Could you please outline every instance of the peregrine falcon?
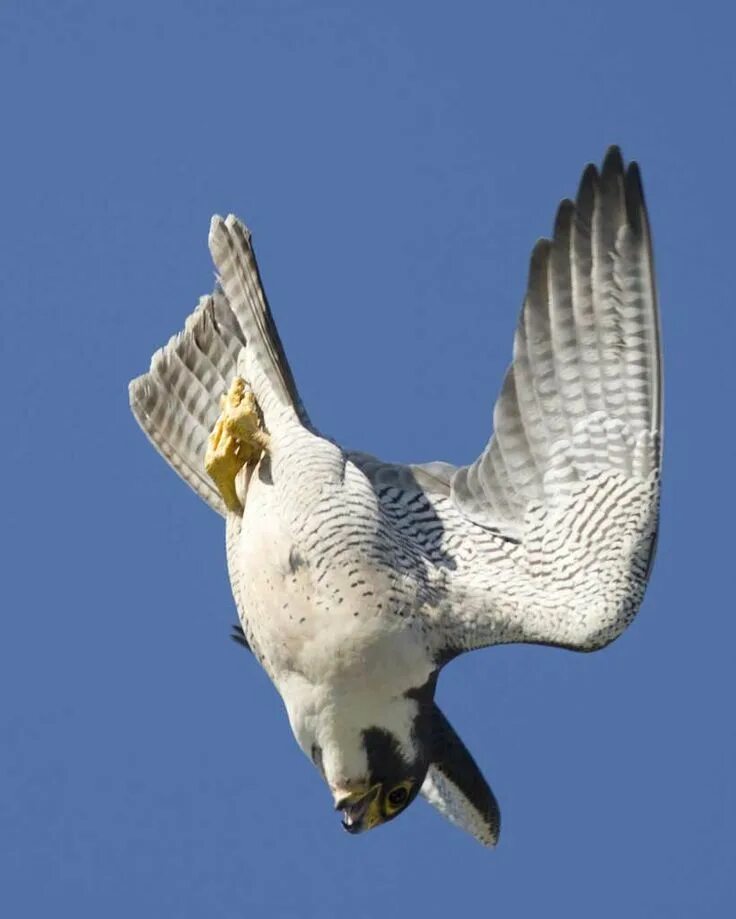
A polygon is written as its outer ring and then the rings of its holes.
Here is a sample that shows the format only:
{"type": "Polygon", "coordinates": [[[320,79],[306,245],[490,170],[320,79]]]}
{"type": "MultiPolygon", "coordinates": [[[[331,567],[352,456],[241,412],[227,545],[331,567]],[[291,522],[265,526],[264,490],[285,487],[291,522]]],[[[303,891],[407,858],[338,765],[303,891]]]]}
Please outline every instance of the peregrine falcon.
{"type": "Polygon", "coordinates": [[[212,218],[208,244],[219,276],[213,293],[201,299],[180,333],[154,354],[149,371],[129,384],[132,412],[155,447],[188,484],[225,520],[228,569],[240,622],[235,635],[258,659],[283,699],[294,736],[325,781],[347,832],[358,833],[395,819],[420,795],[485,845],[496,845],[500,826],[498,803],[478,766],[433,699],[441,668],[462,652],[516,641],[593,652],[620,636],[639,608],[651,568],[656,542],[662,445],[662,390],[659,321],[649,228],[638,167],[612,147],[600,168],[586,167],[576,197],[559,205],[551,239],[541,239],[533,249],[526,292],[514,340],[513,357],[494,408],[492,435],[481,455],[467,467],[438,462],[400,466],[342,447],[318,432],[300,398],[262,286],[249,231],[235,216],[212,218]]]}

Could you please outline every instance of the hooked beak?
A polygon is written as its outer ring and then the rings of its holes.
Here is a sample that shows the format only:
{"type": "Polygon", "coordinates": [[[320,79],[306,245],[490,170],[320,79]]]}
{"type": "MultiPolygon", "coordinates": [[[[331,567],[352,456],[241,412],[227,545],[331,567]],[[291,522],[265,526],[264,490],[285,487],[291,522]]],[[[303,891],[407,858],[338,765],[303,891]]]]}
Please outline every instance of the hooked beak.
{"type": "Polygon", "coordinates": [[[378,799],[382,784],[378,783],[370,788],[354,791],[338,800],[336,804],[336,810],[340,810],[343,814],[342,825],[345,830],[353,835],[372,828],[382,822],[378,799]]]}

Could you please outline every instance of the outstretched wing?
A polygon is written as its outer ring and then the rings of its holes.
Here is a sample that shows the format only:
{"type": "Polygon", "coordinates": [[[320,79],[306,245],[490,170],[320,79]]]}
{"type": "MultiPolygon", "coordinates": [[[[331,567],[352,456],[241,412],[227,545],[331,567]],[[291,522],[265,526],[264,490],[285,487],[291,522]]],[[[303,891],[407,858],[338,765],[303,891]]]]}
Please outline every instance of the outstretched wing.
{"type": "Polygon", "coordinates": [[[620,441],[624,431],[636,441],[642,434],[657,438],[661,430],[661,373],[659,331],[649,231],[638,167],[634,162],[625,171],[619,148],[609,149],[600,174],[592,164],[584,172],[576,202],[564,200],[559,207],[552,240],[539,240],[532,253],[527,292],[514,343],[514,357],[494,410],[494,433],[482,455],[471,465],[458,471],[452,482],[452,498],[466,517],[478,523],[521,534],[530,501],[553,502],[561,492],[584,480],[593,469],[614,468],[631,471],[632,449],[620,441]]]}
{"type": "Polygon", "coordinates": [[[432,741],[432,761],[421,789],[421,795],[452,823],[468,832],[484,845],[495,846],[498,841],[501,821],[499,806],[486,780],[466,747],[436,704],[433,710],[432,741]]]}
{"type": "Polygon", "coordinates": [[[403,474],[393,473],[368,468],[383,504],[402,507],[395,520],[415,549],[432,544],[425,563],[445,568],[441,592],[427,603],[440,655],[496,643],[525,640],[591,650],[618,636],[639,607],[650,568],[656,534],[662,424],[662,392],[659,327],[649,228],[637,164],[625,168],[618,148],[609,149],[600,172],[592,164],[584,171],[576,201],[565,200],[559,207],[552,240],[542,240],[533,249],[527,291],[514,343],[514,356],[494,410],[494,434],[476,462],[456,470],[446,467],[426,485],[420,467],[405,467],[403,474]],[[432,506],[417,515],[419,491],[432,506]]]}

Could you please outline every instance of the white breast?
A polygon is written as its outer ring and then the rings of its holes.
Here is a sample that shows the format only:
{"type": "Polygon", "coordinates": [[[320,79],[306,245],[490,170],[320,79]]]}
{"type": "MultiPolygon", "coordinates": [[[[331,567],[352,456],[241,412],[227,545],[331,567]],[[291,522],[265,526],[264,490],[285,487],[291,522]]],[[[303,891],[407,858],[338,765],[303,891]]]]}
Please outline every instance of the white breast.
{"type": "Polygon", "coordinates": [[[360,570],[364,589],[358,592],[351,589],[349,572],[344,565],[331,567],[324,577],[317,579],[315,566],[277,503],[275,489],[255,474],[249,482],[244,515],[238,531],[233,520],[228,540],[228,561],[232,586],[245,635],[281,694],[294,674],[311,685],[345,686],[346,691],[375,693],[377,687],[387,694],[400,694],[408,688],[424,684],[432,669],[415,620],[398,616],[380,600],[388,593],[381,570],[360,570]],[[371,599],[364,598],[365,586],[371,587],[371,599]]]}

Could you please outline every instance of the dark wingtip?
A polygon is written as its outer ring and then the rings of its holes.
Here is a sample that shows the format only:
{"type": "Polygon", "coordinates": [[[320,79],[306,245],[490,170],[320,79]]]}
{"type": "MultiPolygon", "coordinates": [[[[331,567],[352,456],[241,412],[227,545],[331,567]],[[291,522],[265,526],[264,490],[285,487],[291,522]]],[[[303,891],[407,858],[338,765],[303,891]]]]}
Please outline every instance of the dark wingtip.
{"type": "Polygon", "coordinates": [[[589,163],[585,168],[581,177],[576,197],[576,208],[579,215],[584,217],[592,212],[595,200],[595,196],[599,183],[599,175],[597,167],[593,163],[589,163]]]}
{"type": "Polygon", "coordinates": [[[609,215],[608,219],[614,220],[617,224],[627,218],[625,210],[624,164],[620,149],[615,145],[608,149],[601,168],[599,185],[601,196],[601,205],[603,212],[609,215]]]}
{"type": "Polygon", "coordinates": [[[499,805],[495,796],[488,786],[489,801],[487,803],[486,813],[484,814],[488,827],[490,835],[489,841],[485,843],[488,848],[495,849],[499,842],[501,829],[501,814],[499,805]]]}
{"type": "MultiPolygon", "coordinates": [[[[473,835],[485,846],[494,847],[498,843],[501,827],[501,815],[498,802],[485,777],[465,745],[459,737],[436,704],[433,710],[433,766],[448,780],[448,787],[455,789],[457,793],[475,812],[482,821],[485,832],[473,835]]],[[[470,826],[461,822],[460,825],[470,831],[470,826]]]]}
{"type": "Polygon", "coordinates": [[[616,145],[611,145],[606,152],[603,162],[601,172],[605,175],[612,174],[623,175],[624,169],[624,162],[620,147],[616,145]]]}
{"type": "Polygon", "coordinates": [[[626,170],[625,179],[625,189],[628,221],[636,231],[641,231],[643,224],[646,219],[646,206],[641,176],[638,163],[632,161],[626,170]]]}
{"type": "Polygon", "coordinates": [[[562,239],[566,239],[569,235],[570,227],[575,215],[575,205],[573,201],[566,198],[561,201],[558,207],[554,223],[553,237],[555,241],[562,239]]]}
{"type": "Polygon", "coordinates": [[[530,259],[528,276],[527,293],[530,303],[535,304],[542,309],[547,299],[547,272],[552,242],[546,238],[540,238],[533,247],[530,259]]]}
{"type": "Polygon", "coordinates": [[[539,237],[536,241],[532,250],[532,258],[545,258],[548,252],[551,242],[549,238],[545,237],[539,237]]]}

